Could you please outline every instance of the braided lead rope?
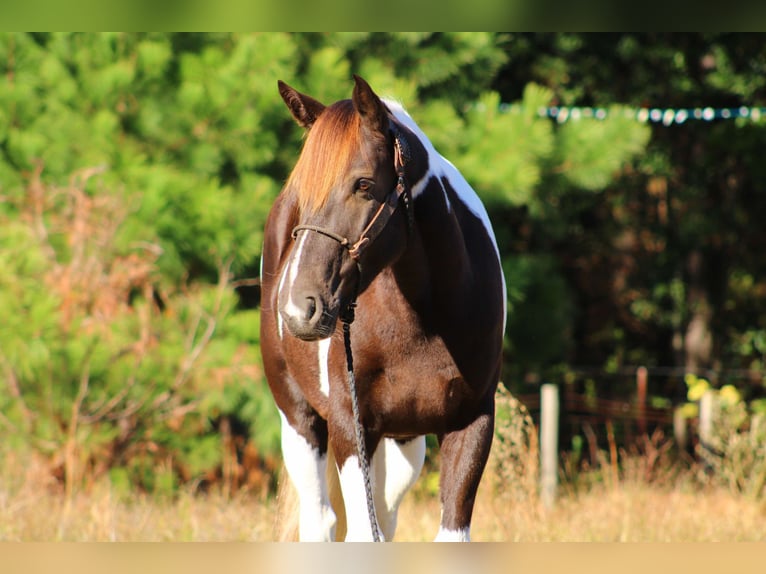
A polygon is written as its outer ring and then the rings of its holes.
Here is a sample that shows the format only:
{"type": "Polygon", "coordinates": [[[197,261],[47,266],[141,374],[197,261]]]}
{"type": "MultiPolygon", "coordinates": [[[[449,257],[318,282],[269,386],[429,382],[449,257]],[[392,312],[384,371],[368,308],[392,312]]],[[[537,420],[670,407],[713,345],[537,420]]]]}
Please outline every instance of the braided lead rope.
{"type": "Polygon", "coordinates": [[[353,301],[342,318],[347,365],[347,378],[352,407],[357,453],[363,477],[366,497],[367,506],[371,529],[374,542],[380,542],[382,538],[377,519],[373,495],[370,472],[365,443],[364,431],[361,420],[353,366],[353,359],[350,334],[350,325],[354,318],[354,308],[357,302],[353,301]]]}
{"type": "MultiPolygon", "coordinates": [[[[364,483],[369,520],[374,542],[379,542],[383,539],[377,519],[371,481],[369,463],[367,458],[366,445],[359,407],[353,364],[353,358],[350,333],[350,326],[355,317],[356,295],[352,300],[341,317],[343,325],[344,341],[347,363],[347,379],[352,408],[357,453],[364,483]]],[[[404,175],[404,165],[410,158],[410,151],[405,139],[396,128],[395,133],[395,166],[398,178],[398,182],[395,191],[397,199],[403,198],[404,204],[408,217],[408,233],[412,228],[414,219],[411,208],[409,193],[404,175]]],[[[350,251],[352,257],[357,263],[361,281],[361,266],[358,259],[358,253],[360,249],[369,239],[366,235],[388,202],[384,202],[363,232],[359,240],[350,251]]]]}

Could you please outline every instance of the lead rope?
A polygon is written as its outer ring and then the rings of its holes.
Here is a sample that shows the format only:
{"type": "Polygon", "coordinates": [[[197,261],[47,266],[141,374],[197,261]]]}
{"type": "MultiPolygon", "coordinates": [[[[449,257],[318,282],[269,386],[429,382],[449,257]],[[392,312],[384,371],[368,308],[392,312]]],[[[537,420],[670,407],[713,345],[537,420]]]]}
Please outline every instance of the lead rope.
{"type": "Polygon", "coordinates": [[[350,326],[354,319],[354,311],[357,301],[353,300],[341,318],[343,325],[344,341],[347,364],[347,380],[351,401],[357,452],[363,477],[369,519],[374,542],[380,542],[382,537],[377,520],[372,488],[369,464],[367,457],[364,433],[359,408],[354,372],[350,333],[350,326]]]}
{"type": "MultiPolygon", "coordinates": [[[[340,318],[343,325],[344,342],[347,365],[347,380],[351,402],[357,453],[363,478],[370,525],[374,543],[382,541],[382,536],[377,519],[371,481],[369,462],[367,457],[365,436],[360,413],[354,371],[350,332],[350,327],[355,317],[356,295],[340,318]]],[[[404,177],[404,165],[410,158],[410,152],[409,147],[394,124],[392,128],[395,136],[395,163],[398,179],[397,189],[400,189],[408,220],[408,231],[412,230],[414,219],[413,212],[404,177]]],[[[347,246],[348,240],[333,233],[328,233],[322,229],[305,226],[301,228],[316,230],[339,241],[342,245],[347,246]]],[[[354,255],[354,250],[358,252],[362,239],[349,251],[359,267],[358,254],[354,255]]],[[[362,234],[363,239],[371,224],[362,234]]],[[[377,213],[372,220],[378,219],[377,213]]],[[[361,267],[359,269],[361,278],[361,267]]]]}

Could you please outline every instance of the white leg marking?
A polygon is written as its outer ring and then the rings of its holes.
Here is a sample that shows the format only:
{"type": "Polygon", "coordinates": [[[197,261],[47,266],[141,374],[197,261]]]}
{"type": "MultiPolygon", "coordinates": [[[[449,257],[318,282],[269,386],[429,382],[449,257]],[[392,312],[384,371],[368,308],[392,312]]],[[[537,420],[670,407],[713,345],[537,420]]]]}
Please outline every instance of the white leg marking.
{"type": "Polygon", "coordinates": [[[434,542],[470,542],[470,529],[466,528],[455,530],[447,529],[440,527],[434,542]]]}
{"type": "MultiPolygon", "coordinates": [[[[355,541],[364,542],[373,540],[372,531],[370,524],[364,481],[357,456],[348,457],[339,472],[339,477],[345,505],[347,525],[346,541],[355,541]]],[[[375,488],[375,478],[374,473],[371,477],[373,492],[375,488]]]]}
{"type": "Polygon", "coordinates": [[[326,478],[327,454],[320,456],[318,449],[314,448],[290,426],[284,414],[280,411],[282,422],[282,448],[285,465],[291,480],[298,493],[300,505],[299,534],[301,541],[334,541],[336,517],[330,503],[326,478]]]}
{"type": "Polygon", "coordinates": [[[425,436],[421,436],[405,443],[400,443],[393,439],[387,438],[381,441],[372,458],[372,471],[375,477],[375,483],[384,487],[376,489],[376,509],[383,534],[387,540],[392,540],[396,531],[398,510],[404,496],[418,479],[424,463],[426,448],[425,436]]]}
{"type": "Polygon", "coordinates": [[[332,339],[329,337],[318,342],[318,357],[319,375],[320,391],[327,397],[329,397],[329,391],[330,387],[328,367],[329,351],[332,339]]]}

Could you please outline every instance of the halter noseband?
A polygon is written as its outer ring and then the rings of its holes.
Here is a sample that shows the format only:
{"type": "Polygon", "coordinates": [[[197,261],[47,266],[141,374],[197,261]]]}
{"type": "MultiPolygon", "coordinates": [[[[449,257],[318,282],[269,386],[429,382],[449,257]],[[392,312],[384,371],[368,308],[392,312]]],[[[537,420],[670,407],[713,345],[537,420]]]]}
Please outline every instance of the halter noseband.
{"type": "Polygon", "coordinates": [[[352,244],[349,239],[323,227],[305,224],[294,227],[292,231],[292,238],[296,239],[299,231],[312,231],[333,239],[346,249],[353,260],[359,265],[361,253],[381,232],[401,201],[406,211],[408,223],[408,231],[411,231],[414,220],[411,203],[411,190],[406,181],[405,166],[411,158],[409,145],[396,125],[392,123],[391,130],[394,136],[394,165],[397,175],[397,185],[387,196],[360,235],[359,239],[352,244]]]}

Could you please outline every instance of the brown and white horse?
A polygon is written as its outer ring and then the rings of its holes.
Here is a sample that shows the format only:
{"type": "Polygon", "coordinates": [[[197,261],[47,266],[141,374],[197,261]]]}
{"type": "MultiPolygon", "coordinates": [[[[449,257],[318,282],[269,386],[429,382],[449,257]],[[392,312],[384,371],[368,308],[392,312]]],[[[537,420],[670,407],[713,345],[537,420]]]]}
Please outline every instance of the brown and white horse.
{"type": "Polygon", "coordinates": [[[385,540],[394,537],[398,505],[420,474],[425,454],[425,434],[435,434],[440,444],[441,523],[435,540],[468,541],[476,492],[490,451],[494,425],[494,396],[499,377],[505,318],[505,284],[497,245],[485,207],[457,169],[438,152],[400,104],[380,99],[363,79],[356,77],[352,97],[327,106],[279,81],[279,92],[297,123],[308,130],[301,154],[267,219],[262,260],[262,301],[261,344],[266,376],[282,418],[282,447],[285,466],[299,496],[299,534],[301,540],[333,540],[337,518],[330,501],[327,479],[328,447],[334,452],[345,509],[348,540],[372,540],[373,528],[368,515],[362,467],[357,455],[342,329],[338,320],[357,299],[351,338],[360,418],[364,429],[376,517],[385,540]]]}

